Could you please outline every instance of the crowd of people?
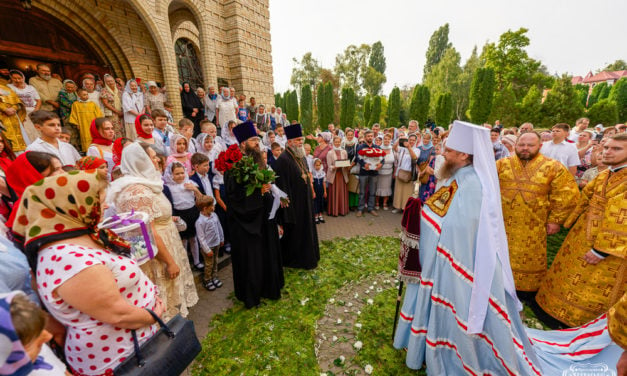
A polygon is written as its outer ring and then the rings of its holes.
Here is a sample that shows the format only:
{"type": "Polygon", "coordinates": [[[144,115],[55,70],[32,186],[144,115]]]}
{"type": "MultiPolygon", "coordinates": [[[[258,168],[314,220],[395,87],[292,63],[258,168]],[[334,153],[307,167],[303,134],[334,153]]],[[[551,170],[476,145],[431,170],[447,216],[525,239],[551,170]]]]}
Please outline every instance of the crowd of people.
{"type": "MultiPolygon", "coordinates": [[[[430,372],[449,374],[456,367],[481,370],[483,358],[492,370],[494,357],[486,356],[469,366],[460,354],[449,362],[429,340],[446,338],[471,349],[479,339],[465,337],[466,327],[494,338],[505,332],[521,344],[526,335],[519,320],[508,327],[491,326],[494,312],[485,313],[488,300],[496,311],[517,319],[518,299],[526,301],[543,321],[556,328],[583,325],[608,311],[625,293],[625,231],[620,212],[625,210],[625,169],[627,146],[624,124],[590,129],[588,118],[579,119],[571,131],[569,124],[556,124],[550,132],[536,133],[531,123],[505,128],[499,124],[478,127],[457,123],[446,130],[433,124],[422,128],[413,120],[399,128],[328,127],[307,135],[299,124],[288,122],[280,108],[266,108],[226,87],[204,90],[183,82],[180,93],[184,116],[175,123],[165,93],[156,83],[132,79],[125,82],[106,74],[101,83],[88,74],[77,91],[74,81],[59,81],[43,63],[27,85],[22,72],[9,70],[10,83],[1,83],[0,212],[7,225],[0,242],[1,276],[0,324],[13,346],[12,361],[0,366],[0,374],[36,369],[66,370],[76,375],[111,375],[117,365],[133,353],[132,330],[143,343],[159,328],[145,307],[167,320],[179,314],[186,316],[199,299],[192,271],[202,272],[202,287],[212,292],[221,287],[218,256],[231,254],[235,296],[248,308],[258,307],[264,299],[280,299],[284,285],[283,268],[315,269],[320,259],[317,230],[325,216],[378,216],[380,209],[400,213],[435,233],[421,232],[419,248],[423,276],[407,290],[395,346],[409,348],[408,366],[420,369],[426,356],[430,372]],[[131,212],[146,213],[153,255],[140,261],[133,246],[117,233],[97,226],[105,219],[131,212]],[[250,189],[233,166],[220,166],[220,157],[239,154],[251,158],[259,169],[274,171],[277,180],[250,189]],[[546,237],[559,231],[562,226],[573,227],[550,269],[546,266],[546,237]],[[425,206],[421,218],[410,218],[411,196],[425,206]],[[436,295],[454,305],[457,315],[442,311],[442,302],[424,303],[436,295]],[[475,263],[475,251],[487,246],[485,263],[475,263]],[[464,330],[450,331],[447,323],[457,320],[464,330]],[[452,273],[477,282],[451,282],[452,273]],[[440,325],[449,335],[437,335],[440,325]],[[429,320],[440,317],[434,328],[429,320]]],[[[528,348],[519,351],[497,343],[504,358],[520,360],[512,373],[524,374],[541,366],[528,348]]],[[[530,339],[541,344],[540,333],[530,339]]]]}

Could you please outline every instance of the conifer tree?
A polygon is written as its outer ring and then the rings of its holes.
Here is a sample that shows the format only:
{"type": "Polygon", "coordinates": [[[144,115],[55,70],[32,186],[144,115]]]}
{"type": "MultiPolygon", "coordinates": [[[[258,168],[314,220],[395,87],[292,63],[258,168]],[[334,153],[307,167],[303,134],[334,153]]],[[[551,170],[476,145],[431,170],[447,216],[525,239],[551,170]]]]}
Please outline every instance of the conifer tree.
{"type": "Polygon", "coordinates": [[[387,117],[388,115],[387,127],[398,127],[400,120],[400,109],[401,105],[400,100],[400,90],[398,87],[394,87],[389,96],[388,110],[387,117]]]}
{"type": "Polygon", "coordinates": [[[372,127],[371,126],[376,123],[379,123],[381,114],[381,97],[379,96],[374,96],[371,113],[370,115],[370,119],[368,122],[368,127],[372,127]]]}
{"type": "Polygon", "coordinates": [[[301,91],[300,106],[300,123],[302,124],[303,128],[306,133],[313,133],[313,118],[312,97],[312,93],[310,85],[304,85],[301,91]]]}
{"type": "Polygon", "coordinates": [[[448,92],[438,96],[436,106],[436,123],[438,126],[447,127],[450,123],[452,115],[453,107],[452,99],[451,94],[448,92]]]}
{"type": "Polygon", "coordinates": [[[476,71],[472,81],[469,102],[469,111],[470,119],[476,124],[481,124],[486,122],[491,112],[496,82],[493,69],[489,68],[478,68],[476,71]]]}

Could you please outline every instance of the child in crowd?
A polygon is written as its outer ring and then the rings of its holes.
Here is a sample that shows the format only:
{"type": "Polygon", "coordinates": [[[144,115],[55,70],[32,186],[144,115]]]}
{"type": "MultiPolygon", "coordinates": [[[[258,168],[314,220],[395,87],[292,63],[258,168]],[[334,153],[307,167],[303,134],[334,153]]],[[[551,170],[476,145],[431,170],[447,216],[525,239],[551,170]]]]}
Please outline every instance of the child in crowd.
{"type": "Polygon", "coordinates": [[[276,142],[271,143],[270,152],[266,153],[268,164],[270,167],[274,168],[274,164],[281,154],[283,150],[280,144],[276,142]]]}
{"type": "Polygon", "coordinates": [[[218,252],[220,247],[224,245],[224,233],[218,217],[214,212],[214,197],[204,196],[197,200],[196,205],[201,214],[195,224],[197,236],[204,260],[205,268],[203,285],[207,290],[212,291],[218,288],[222,287],[223,283],[217,278],[218,268],[218,252]]]}
{"type": "MultiPolygon", "coordinates": [[[[193,136],[194,123],[190,119],[184,118],[179,121],[178,129],[178,133],[186,138],[188,147],[187,152],[191,153],[195,153],[197,151],[193,136]]],[[[169,141],[172,142],[172,140],[169,141]]]]}
{"type": "Polygon", "coordinates": [[[167,121],[168,125],[174,128],[175,125],[174,120],[172,113],[173,106],[172,105],[172,104],[166,101],[166,102],[163,103],[164,108],[163,112],[164,111],[168,120],[167,121]]]}
{"type": "MultiPolygon", "coordinates": [[[[194,153],[191,158],[191,162],[194,172],[190,177],[190,180],[194,182],[197,186],[201,194],[213,197],[213,188],[211,182],[213,177],[210,173],[210,161],[208,156],[202,153],[194,153]]],[[[210,139],[210,136],[205,134],[206,138],[210,139]]]]}
{"type": "Polygon", "coordinates": [[[196,206],[196,200],[202,196],[196,184],[190,181],[186,172],[185,167],[180,163],[175,161],[167,165],[165,173],[163,178],[165,183],[163,192],[172,204],[172,213],[173,217],[180,217],[185,223],[187,228],[183,231],[178,231],[184,246],[187,250],[189,243],[189,249],[191,253],[193,261],[193,265],[196,270],[202,270],[204,266],[199,258],[199,253],[198,244],[196,238],[196,229],[195,224],[199,216],[199,212],[196,206]]]}
{"type": "Polygon", "coordinates": [[[237,118],[241,121],[243,122],[249,119],[249,113],[244,100],[239,100],[239,103],[238,101],[239,106],[237,110],[237,118]]]}
{"type": "Polygon", "coordinates": [[[2,346],[0,350],[0,375],[49,375],[53,376],[64,375],[70,375],[65,366],[54,354],[47,344],[53,338],[52,334],[45,329],[47,319],[44,311],[20,291],[0,295],[0,342],[2,346]]]}
{"type": "Polygon", "coordinates": [[[61,161],[62,165],[74,165],[81,157],[75,148],[70,144],[59,140],[61,129],[60,117],[55,113],[43,110],[33,111],[29,116],[36,129],[39,131],[40,135],[36,140],[27,147],[26,151],[36,151],[49,153],[54,155],[61,161]]]}
{"type": "Polygon", "coordinates": [[[135,120],[135,128],[137,136],[136,141],[138,141],[153,145],[155,143],[155,139],[153,137],[154,125],[153,120],[151,116],[147,114],[142,114],[137,116],[135,120]]]}
{"type": "Polygon", "coordinates": [[[226,150],[222,137],[218,136],[218,130],[215,124],[207,120],[205,120],[200,122],[201,132],[210,135],[213,142],[213,152],[216,156],[222,151],[226,150]]]}
{"type": "Polygon", "coordinates": [[[271,131],[266,132],[262,139],[263,143],[266,148],[267,151],[271,151],[271,145],[276,142],[276,138],[275,137],[276,135],[274,131],[270,130],[271,131]]]}
{"type": "Polygon", "coordinates": [[[227,205],[223,198],[225,198],[226,194],[223,175],[219,171],[215,169],[215,164],[212,168],[213,176],[212,182],[214,197],[218,205],[215,207],[215,211],[219,219],[225,234],[225,240],[224,251],[230,254],[231,247],[229,241],[228,233],[227,219],[226,215],[227,205]]]}
{"type": "Polygon", "coordinates": [[[178,134],[172,134],[170,141],[170,153],[167,158],[166,165],[170,165],[171,163],[176,161],[182,164],[186,170],[188,174],[192,173],[191,157],[192,153],[188,152],[188,141],[186,137],[182,135],[178,134]]]}
{"type": "Polygon", "coordinates": [[[158,153],[160,153],[166,156],[169,155],[170,147],[170,135],[174,133],[174,128],[168,124],[168,119],[167,115],[164,110],[156,109],[151,112],[151,116],[153,120],[154,128],[153,133],[152,131],[154,142],[154,147],[158,153]]]}
{"type": "Polygon", "coordinates": [[[275,138],[275,142],[279,143],[283,149],[284,148],[287,142],[287,139],[285,135],[284,127],[282,125],[278,124],[277,125],[275,131],[276,135],[275,138]]]}
{"type": "Polygon", "coordinates": [[[213,173],[211,169],[213,162],[217,157],[220,152],[219,148],[214,147],[214,143],[213,139],[210,134],[204,133],[200,133],[196,138],[197,148],[198,152],[207,156],[209,160],[210,172],[211,180],[213,177],[213,173]]]}
{"type": "Polygon", "coordinates": [[[82,88],[77,90],[78,99],[73,103],[69,119],[69,122],[77,127],[79,134],[82,152],[86,152],[91,142],[91,134],[89,130],[92,121],[96,118],[103,117],[103,115],[99,105],[89,100],[89,93],[84,89],[82,88]]]}
{"type": "Polygon", "coordinates": [[[313,161],[314,163],[314,158],[311,153],[311,144],[305,143],[303,146],[305,150],[305,156],[308,168],[311,174],[313,172],[314,168],[313,161]]]}
{"type": "Polygon", "coordinates": [[[66,127],[62,127],[61,130],[61,132],[58,138],[59,140],[64,142],[66,143],[70,143],[71,139],[71,131],[70,129],[66,127]]]}
{"type": "Polygon", "coordinates": [[[92,156],[85,156],[78,160],[75,166],[78,170],[96,170],[100,178],[104,181],[109,181],[108,175],[109,173],[107,161],[105,159],[92,156]]]}
{"type": "Polygon", "coordinates": [[[233,134],[232,129],[239,124],[234,120],[232,120],[227,123],[227,128],[223,129],[222,132],[222,138],[224,142],[225,150],[231,145],[234,144],[238,144],[237,140],[233,134]]]}
{"type": "Polygon", "coordinates": [[[314,161],[313,180],[314,196],[314,212],[315,220],[316,224],[325,223],[325,221],[322,214],[325,206],[325,200],[327,196],[326,183],[326,173],[325,173],[320,159],[316,158],[314,161]]]}

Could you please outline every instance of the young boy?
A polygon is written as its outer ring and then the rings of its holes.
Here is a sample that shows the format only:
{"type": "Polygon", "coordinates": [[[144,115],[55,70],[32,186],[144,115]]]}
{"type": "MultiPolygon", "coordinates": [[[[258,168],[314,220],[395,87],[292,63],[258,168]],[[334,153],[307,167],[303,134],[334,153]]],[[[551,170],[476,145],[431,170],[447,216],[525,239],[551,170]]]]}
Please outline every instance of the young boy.
{"type": "Polygon", "coordinates": [[[103,116],[100,106],[89,100],[89,93],[84,89],[82,88],[77,90],[78,100],[72,104],[71,113],[69,118],[69,122],[77,127],[79,134],[82,152],[86,152],[91,143],[91,135],[90,130],[91,122],[96,118],[103,116]]]}
{"type": "Polygon", "coordinates": [[[273,142],[270,147],[270,151],[267,155],[267,159],[268,165],[272,168],[274,168],[274,164],[281,154],[283,150],[280,144],[276,142],[273,142]]]}
{"type": "Polygon", "coordinates": [[[303,146],[305,150],[305,156],[307,163],[308,168],[311,174],[312,171],[313,173],[314,167],[314,158],[311,153],[311,144],[305,143],[303,146]]]}
{"type": "Polygon", "coordinates": [[[61,132],[59,136],[59,140],[70,144],[72,132],[69,128],[65,127],[61,127],[61,132]]]}
{"type": "Polygon", "coordinates": [[[219,248],[224,245],[224,233],[218,217],[214,212],[214,201],[213,197],[205,196],[201,196],[197,201],[196,205],[201,214],[195,224],[196,228],[197,238],[199,242],[205,265],[203,286],[209,291],[213,291],[217,288],[219,288],[224,284],[217,278],[218,266],[217,257],[219,248]]]}
{"type": "Polygon", "coordinates": [[[33,112],[29,115],[36,129],[40,132],[40,136],[32,143],[27,147],[26,151],[36,151],[49,153],[57,156],[63,165],[74,165],[81,157],[75,148],[71,144],[64,142],[59,139],[61,132],[61,124],[58,115],[55,113],[43,110],[39,110],[33,112]]]}
{"type": "Polygon", "coordinates": [[[155,142],[154,147],[158,153],[168,156],[170,152],[170,144],[169,139],[170,135],[174,133],[174,129],[168,124],[168,119],[167,115],[164,110],[156,109],[151,112],[151,116],[153,119],[154,128],[153,133],[153,137],[155,142]]]}
{"type": "Polygon", "coordinates": [[[287,141],[287,139],[285,135],[284,127],[282,125],[278,124],[277,125],[275,131],[276,135],[275,137],[275,141],[281,145],[281,147],[285,148],[285,145],[287,141]]]}
{"type": "Polygon", "coordinates": [[[194,153],[191,158],[191,163],[194,170],[194,174],[190,176],[190,180],[196,183],[201,193],[205,195],[213,197],[213,190],[212,186],[211,181],[213,177],[210,171],[209,160],[208,156],[204,154],[200,153],[194,153]]]}
{"type": "Polygon", "coordinates": [[[169,125],[174,128],[175,126],[174,119],[171,112],[173,107],[169,102],[164,102],[164,111],[168,119],[168,125],[169,125]]]}
{"type": "Polygon", "coordinates": [[[187,139],[188,147],[188,153],[194,153],[197,151],[195,143],[195,139],[193,139],[193,133],[194,123],[190,120],[186,118],[182,118],[178,124],[178,133],[183,136],[187,139]]]}
{"type": "Polygon", "coordinates": [[[239,106],[237,110],[237,116],[239,120],[243,122],[249,119],[249,112],[247,108],[246,109],[245,101],[243,100],[239,100],[239,103],[238,101],[239,106]]]}

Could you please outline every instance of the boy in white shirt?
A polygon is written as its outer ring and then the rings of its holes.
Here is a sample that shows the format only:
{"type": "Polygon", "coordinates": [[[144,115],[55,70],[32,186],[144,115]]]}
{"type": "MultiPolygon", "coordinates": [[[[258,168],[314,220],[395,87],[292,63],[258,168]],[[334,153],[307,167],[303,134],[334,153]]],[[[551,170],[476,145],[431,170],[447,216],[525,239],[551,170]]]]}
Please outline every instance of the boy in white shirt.
{"type": "Polygon", "coordinates": [[[213,291],[217,288],[220,288],[223,284],[217,277],[217,259],[218,251],[224,244],[224,234],[218,217],[214,212],[214,197],[202,196],[197,201],[196,205],[201,214],[195,224],[196,228],[197,238],[199,242],[205,265],[203,286],[209,291],[213,291]]]}
{"type": "Polygon", "coordinates": [[[169,156],[170,152],[170,145],[169,138],[171,134],[175,133],[173,127],[168,124],[168,119],[167,115],[165,111],[160,109],[156,109],[151,112],[151,116],[153,119],[154,124],[153,137],[155,142],[154,147],[158,149],[157,151],[166,156],[169,156]]]}
{"type": "Polygon", "coordinates": [[[63,166],[70,165],[75,165],[77,160],[81,158],[80,154],[77,151],[71,144],[64,142],[59,139],[61,132],[61,123],[57,114],[43,110],[33,111],[29,116],[31,120],[41,135],[36,140],[27,147],[26,151],[37,151],[49,153],[58,157],[63,166]]]}

